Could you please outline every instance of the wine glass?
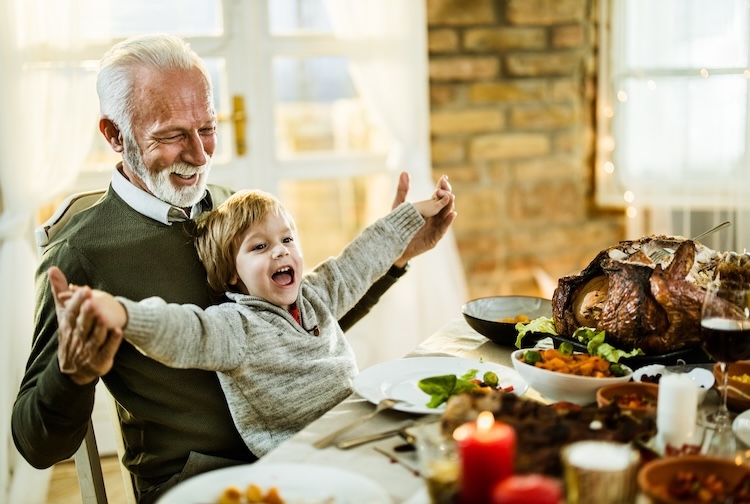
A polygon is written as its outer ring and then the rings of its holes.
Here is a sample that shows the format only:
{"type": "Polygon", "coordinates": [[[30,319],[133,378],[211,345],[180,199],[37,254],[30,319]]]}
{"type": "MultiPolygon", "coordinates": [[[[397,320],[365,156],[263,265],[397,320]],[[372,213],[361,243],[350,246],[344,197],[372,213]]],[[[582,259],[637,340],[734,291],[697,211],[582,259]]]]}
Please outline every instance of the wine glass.
{"type": "Polygon", "coordinates": [[[736,443],[732,432],[729,414],[727,407],[728,365],[732,362],[750,357],[750,283],[733,280],[724,280],[718,279],[708,284],[701,312],[701,336],[703,347],[708,354],[719,363],[721,378],[720,388],[722,396],[719,406],[712,419],[716,429],[708,450],[710,454],[728,457],[735,457],[736,443]]]}

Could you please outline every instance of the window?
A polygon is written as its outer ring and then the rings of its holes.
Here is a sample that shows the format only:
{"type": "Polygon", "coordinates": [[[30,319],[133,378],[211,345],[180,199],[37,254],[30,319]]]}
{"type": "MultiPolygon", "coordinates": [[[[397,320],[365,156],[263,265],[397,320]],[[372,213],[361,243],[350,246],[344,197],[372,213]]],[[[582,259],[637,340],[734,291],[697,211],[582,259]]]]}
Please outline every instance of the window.
{"type": "MultiPolygon", "coordinates": [[[[30,31],[24,43],[37,56],[33,66],[46,75],[60,73],[62,79],[76,71],[84,84],[90,128],[86,160],[71,192],[106,187],[113,167],[120,158],[103,139],[98,130],[98,103],[94,85],[99,59],[114,42],[139,33],[168,32],[183,36],[206,62],[213,79],[215,106],[219,115],[218,140],[211,181],[234,188],[256,187],[277,193],[297,218],[302,240],[306,243],[306,262],[309,267],[335,253],[387,207],[383,205],[371,212],[374,198],[387,205],[392,193],[374,195],[367,188],[386,187],[389,173],[385,162],[390,140],[360,96],[351,73],[352,46],[335,37],[324,0],[244,0],[239,2],[223,0],[166,0],[158,3],[145,0],[48,0],[45,30],[30,31]],[[235,103],[241,103],[240,111],[246,116],[246,153],[240,153],[235,147],[238,140],[232,119],[235,103]],[[56,30],[75,43],[62,50],[48,50],[54,43],[56,30]],[[309,194],[324,197],[324,205],[309,194]]],[[[22,23],[40,23],[26,3],[20,2],[22,23]]]]}
{"type": "Polygon", "coordinates": [[[748,218],[744,204],[750,176],[747,142],[750,132],[748,125],[750,6],[749,0],[730,0],[719,2],[707,0],[601,0],[602,22],[602,37],[597,178],[597,197],[601,204],[627,207],[631,235],[661,233],[693,236],[725,219],[733,222],[733,231],[706,240],[707,245],[724,250],[747,246],[750,233],[746,229],[748,218]]]}

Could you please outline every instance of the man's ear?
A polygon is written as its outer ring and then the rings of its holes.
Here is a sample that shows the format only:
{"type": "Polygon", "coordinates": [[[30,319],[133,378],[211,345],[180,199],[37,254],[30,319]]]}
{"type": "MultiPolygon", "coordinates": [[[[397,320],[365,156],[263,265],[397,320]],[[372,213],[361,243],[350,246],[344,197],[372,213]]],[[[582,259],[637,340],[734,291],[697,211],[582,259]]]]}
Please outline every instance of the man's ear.
{"type": "Polygon", "coordinates": [[[116,124],[106,117],[102,117],[99,122],[99,129],[111,147],[116,152],[123,152],[124,149],[123,144],[122,134],[116,124]]]}

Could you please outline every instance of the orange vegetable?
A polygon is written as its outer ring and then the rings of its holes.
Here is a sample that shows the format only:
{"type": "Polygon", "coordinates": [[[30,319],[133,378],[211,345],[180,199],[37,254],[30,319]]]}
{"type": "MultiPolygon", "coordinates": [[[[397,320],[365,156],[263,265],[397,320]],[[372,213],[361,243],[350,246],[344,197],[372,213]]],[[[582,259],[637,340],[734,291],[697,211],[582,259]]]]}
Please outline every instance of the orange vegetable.
{"type": "Polygon", "coordinates": [[[609,369],[609,362],[598,356],[592,356],[588,354],[574,354],[566,355],[562,354],[556,349],[548,349],[544,350],[540,350],[541,360],[533,364],[537,367],[567,374],[595,377],[610,377],[612,375],[609,369]]]}

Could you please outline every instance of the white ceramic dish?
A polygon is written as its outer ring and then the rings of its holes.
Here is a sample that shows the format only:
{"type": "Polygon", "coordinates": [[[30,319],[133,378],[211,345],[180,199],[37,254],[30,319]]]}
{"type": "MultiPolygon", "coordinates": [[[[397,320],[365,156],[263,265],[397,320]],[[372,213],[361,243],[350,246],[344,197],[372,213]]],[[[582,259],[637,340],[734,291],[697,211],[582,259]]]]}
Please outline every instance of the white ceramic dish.
{"type": "Polygon", "coordinates": [[[633,375],[633,381],[643,381],[644,376],[654,376],[659,375],[663,376],[669,373],[686,373],[698,387],[698,404],[702,403],[708,392],[713,386],[715,382],[715,378],[710,370],[701,367],[679,366],[666,366],[658,364],[654,364],[638,368],[633,375]]]}
{"type": "Polygon", "coordinates": [[[515,370],[503,365],[471,359],[447,357],[415,357],[384,362],[364,369],[354,380],[354,390],[374,405],[386,397],[401,400],[393,409],[409,413],[424,414],[442,413],[444,405],[437,408],[429,408],[425,405],[430,401],[430,396],[421,390],[417,384],[419,380],[434,376],[453,374],[460,376],[472,369],[478,369],[477,377],[481,377],[487,371],[494,371],[498,376],[500,385],[504,387],[513,386],[513,394],[522,395],[527,390],[528,385],[515,370]]]}
{"type": "Polygon", "coordinates": [[[743,442],[746,446],[750,447],[750,410],[746,410],[738,415],[732,423],[732,427],[733,431],[739,440],[743,442]]]}
{"type": "Polygon", "coordinates": [[[251,484],[257,484],[265,493],[272,485],[277,488],[282,499],[289,504],[299,503],[310,504],[328,502],[335,502],[339,504],[356,504],[365,502],[375,504],[391,503],[392,499],[384,488],[370,479],[355,473],[334,467],[297,463],[286,463],[268,464],[256,463],[225,468],[198,475],[179,484],[167,492],[158,500],[156,504],[184,504],[217,502],[224,489],[230,486],[235,486],[243,492],[251,484]]]}
{"type": "Polygon", "coordinates": [[[621,377],[609,377],[603,378],[580,376],[557,372],[533,366],[520,360],[520,358],[527,349],[513,351],[511,358],[514,368],[526,382],[548,400],[556,402],[569,402],[584,405],[596,402],[596,393],[598,389],[606,385],[629,381],[634,372],[627,366],[623,366],[628,373],[621,377]]]}

